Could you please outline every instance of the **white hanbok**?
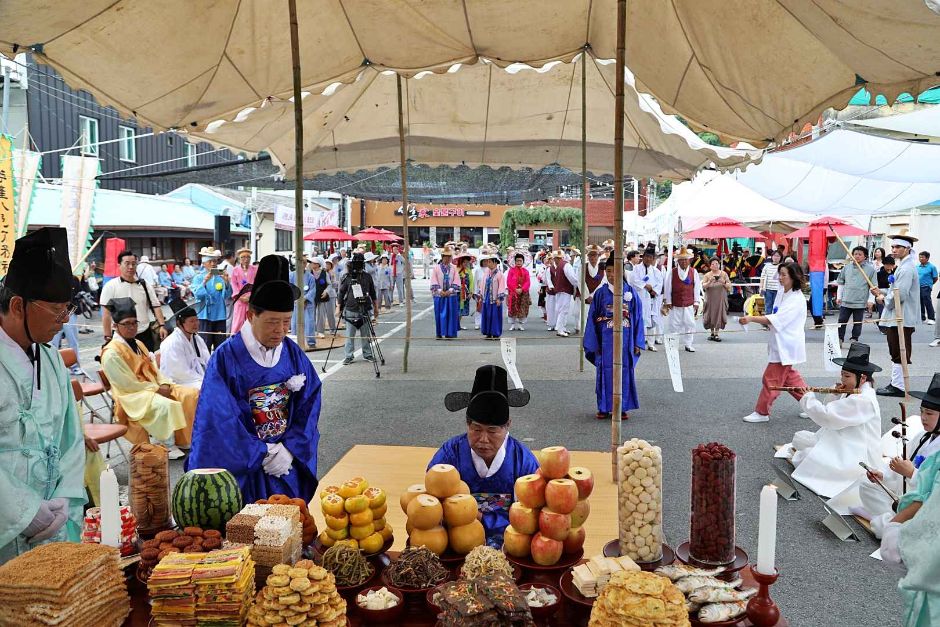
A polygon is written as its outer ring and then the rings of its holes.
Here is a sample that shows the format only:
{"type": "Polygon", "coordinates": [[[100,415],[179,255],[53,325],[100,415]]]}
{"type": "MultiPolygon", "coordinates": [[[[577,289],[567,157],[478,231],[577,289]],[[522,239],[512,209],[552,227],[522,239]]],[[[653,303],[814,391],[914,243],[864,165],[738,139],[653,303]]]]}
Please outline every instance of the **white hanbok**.
{"type": "MultiPolygon", "coordinates": [[[[892,500],[881,487],[863,477],[859,482],[859,492],[862,510],[868,515],[873,533],[878,538],[882,537],[887,524],[895,515],[892,500]]],[[[885,434],[883,455],[885,455],[874,469],[880,471],[884,476],[882,483],[898,496],[904,493],[901,475],[890,470],[887,463],[891,457],[898,456],[898,440],[889,432],[885,434]]],[[[924,433],[919,427],[916,431],[909,430],[905,458],[910,459],[919,444],[924,433]]],[[[922,445],[915,455],[925,459],[940,450],[940,437],[935,437],[922,445]]],[[[907,481],[907,490],[916,489],[918,480],[918,470],[915,469],[912,477],[907,481]]],[[[919,416],[909,416],[909,424],[919,424],[919,416]]]]}
{"type": "Polygon", "coordinates": [[[800,401],[801,407],[820,428],[817,432],[803,430],[795,433],[791,444],[793,451],[792,461],[796,469],[791,476],[821,497],[839,497],[837,509],[846,510],[861,503],[856,489],[851,490],[866,473],[858,462],[863,462],[874,468],[881,462],[881,421],[880,410],[874,388],[866,382],[857,394],[842,395],[825,404],[812,392],[806,393],[800,401]]]}
{"type": "MultiPolygon", "coordinates": [[[[551,325],[556,331],[563,332],[567,331],[569,314],[573,300],[573,295],[562,292],[556,292],[553,301],[553,305],[554,311],[551,319],[552,323],[551,325]]],[[[565,263],[563,270],[565,277],[572,286],[577,290],[580,283],[580,279],[579,275],[571,263],[565,263]]],[[[574,325],[579,327],[579,323],[574,325]]]]}
{"type": "Polygon", "coordinates": [[[162,343],[160,349],[160,372],[175,384],[200,389],[202,384],[209,358],[209,352],[206,344],[199,334],[195,334],[189,340],[178,326],[162,343]]]}
{"type": "MultiPolygon", "coordinates": [[[[661,335],[663,330],[663,321],[661,312],[663,300],[665,273],[655,266],[647,266],[641,263],[635,266],[629,274],[628,282],[638,293],[640,297],[645,327],[648,333],[656,333],[661,335]],[[656,297],[651,297],[645,287],[648,284],[657,295],[656,297]]],[[[657,340],[662,339],[657,336],[657,340]]]]}
{"type": "MultiPolygon", "coordinates": [[[[667,332],[680,334],[678,339],[686,347],[692,347],[694,338],[695,326],[695,311],[701,309],[702,294],[701,275],[697,272],[693,272],[691,266],[684,270],[677,265],[676,269],[680,280],[685,281],[690,273],[693,273],[694,286],[693,284],[694,298],[693,305],[682,307],[674,306],[669,310],[667,318],[667,332]]],[[[663,284],[663,297],[667,305],[672,305],[672,279],[674,275],[670,272],[666,272],[663,284]]]]}

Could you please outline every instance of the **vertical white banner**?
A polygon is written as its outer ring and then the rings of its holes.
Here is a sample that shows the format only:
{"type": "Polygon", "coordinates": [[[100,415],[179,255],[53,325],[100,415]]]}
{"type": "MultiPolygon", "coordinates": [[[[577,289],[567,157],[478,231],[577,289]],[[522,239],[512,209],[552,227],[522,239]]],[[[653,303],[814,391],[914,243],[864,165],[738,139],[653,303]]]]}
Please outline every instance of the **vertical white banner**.
{"type": "Polygon", "coordinates": [[[516,338],[510,337],[503,337],[501,340],[501,354],[509,377],[513,383],[515,389],[523,389],[522,382],[516,366],[516,338]]]}
{"type": "Polygon", "coordinates": [[[680,393],[684,391],[681,373],[681,368],[678,347],[678,335],[673,333],[664,334],[664,346],[671,380],[674,391],[680,393]]]}
{"type": "Polygon", "coordinates": [[[826,326],[824,333],[824,341],[822,355],[825,370],[828,372],[837,372],[841,370],[841,366],[833,363],[832,359],[842,357],[842,352],[839,344],[838,331],[838,326],[826,326]]]}
{"type": "Polygon", "coordinates": [[[15,200],[16,236],[18,238],[26,234],[29,221],[29,216],[33,193],[41,162],[41,153],[32,151],[13,149],[14,174],[17,187],[15,200]]]}
{"type": "Polygon", "coordinates": [[[68,238],[70,263],[75,267],[89,245],[89,237],[91,229],[94,194],[97,184],[96,177],[99,173],[99,161],[95,157],[67,156],[62,157],[62,200],[60,225],[66,229],[68,238]]]}

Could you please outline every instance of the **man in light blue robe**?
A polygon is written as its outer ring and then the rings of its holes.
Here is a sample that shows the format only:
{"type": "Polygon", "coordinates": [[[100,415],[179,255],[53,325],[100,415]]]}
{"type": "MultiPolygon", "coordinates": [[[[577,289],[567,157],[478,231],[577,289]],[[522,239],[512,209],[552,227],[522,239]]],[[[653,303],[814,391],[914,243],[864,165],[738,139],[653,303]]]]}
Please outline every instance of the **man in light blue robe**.
{"type": "Polygon", "coordinates": [[[504,529],[509,525],[509,509],[514,497],[514,483],[519,477],[535,473],[539,467],[537,459],[528,447],[509,435],[510,424],[509,407],[520,407],[528,404],[529,394],[525,389],[508,390],[506,370],[498,366],[483,366],[477,369],[472,392],[452,392],[445,397],[445,405],[450,412],[466,408],[467,432],[447,440],[435,454],[427,468],[440,463],[454,465],[477,501],[480,519],[485,529],[487,544],[496,548],[502,548],[504,529]]]}
{"type": "MultiPolygon", "coordinates": [[[[315,346],[316,342],[316,283],[311,272],[307,267],[307,263],[305,258],[303,265],[303,277],[304,333],[306,340],[308,346],[315,346]]],[[[296,310],[291,317],[291,331],[296,334],[297,329],[296,316],[296,310]]],[[[292,285],[296,285],[296,271],[289,272],[289,280],[292,285]]]]}
{"type": "Polygon", "coordinates": [[[66,232],[64,228],[43,228],[18,240],[0,292],[0,504],[0,564],[46,541],[79,541],[85,501],[84,478],[85,453],[83,433],[67,370],[59,354],[48,343],[74,310],[71,305],[72,287],[66,232]]]}
{"type": "Polygon", "coordinates": [[[246,325],[212,354],[204,377],[194,425],[192,447],[186,462],[186,470],[202,468],[224,468],[235,476],[246,504],[278,493],[310,502],[317,487],[318,426],[321,383],[312,364],[298,345],[286,336],[294,303],[300,295],[298,288],[288,281],[287,259],[269,254],[261,260],[254,283],[245,288],[251,290],[246,325]]]}
{"type": "MultiPolygon", "coordinates": [[[[611,254],[605,265],[606,281],[595,290],[588,312],[583,342],[586,358],[596,367],[596,379],[597,419],[610,419],[613,408],[613,321],[614,317],[612,284],[616,261],[611,254]]],[[[634,371],[642,350],[646,347],[642,302],[637,291],[624,280],[623,289],[622,379],[622,419],[627,419],[627,411],[639,408],[634,371]]]]}

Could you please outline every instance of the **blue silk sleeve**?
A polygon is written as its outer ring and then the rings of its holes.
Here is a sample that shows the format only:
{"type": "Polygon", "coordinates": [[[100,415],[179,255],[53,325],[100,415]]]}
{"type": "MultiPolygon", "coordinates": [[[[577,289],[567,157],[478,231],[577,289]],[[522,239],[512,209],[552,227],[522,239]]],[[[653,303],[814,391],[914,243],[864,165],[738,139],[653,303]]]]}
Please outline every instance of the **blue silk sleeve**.
{"type": "Polygon", "coordinates": [[[299,462],[307,469],[314,480],[317,475],[317,453],[319,438],[318,423],[321,404],[321,382],[311,362],[294,342],[285,342],[284,349],[291,351],[291,358],[296,370],[296,374],[302,374],[306,377],[304,385],[298,392],[291,393],[291,414],[288,429],[281,440],[294,457],[295,465],[299,462]]]}
{"type": "Polygon", "coordinates": [[[595,293],[587,313],[584,333],[583,344],[585,352],[585,356],[588,361],[596,366],[598,357],[601,353],[601,338],[598,336],[596,319],[598,315],[599,308],[603,300],[603,294],[599,289],[595,293]]]}

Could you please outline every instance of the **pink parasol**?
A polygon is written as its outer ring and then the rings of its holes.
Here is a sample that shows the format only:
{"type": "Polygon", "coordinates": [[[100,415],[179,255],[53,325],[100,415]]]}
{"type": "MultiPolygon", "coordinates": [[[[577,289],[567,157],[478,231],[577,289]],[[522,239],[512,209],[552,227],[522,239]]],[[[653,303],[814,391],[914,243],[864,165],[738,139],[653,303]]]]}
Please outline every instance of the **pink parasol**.
{"type": "Polygon", "coordinates": [[[686,237],[694,239],[714,239],[737,238],[759,238],[763,237],[761,233],[747,227],[740,222],[736,220],[728,218],[716,218],[707,222],[704,226],[685,233],[686,237]]]}
{"type": "Polygon", "coordinates": [[[873,235],[868,231],[864,230],[836,217],[825,216],[816,219],[807,224],[806,226],[791,233],[787,237],[791,239],[804,239],[809,238],[811,229],[823,228],[830,235],[833,231],[841,237],[873,235]]]}
{"type": "Polygon", "coordinates": [[[400,241],[403,239],[392,232],[385,229],[369,227],[358,232],[352,239],[359,241],[384,242],[395,242],[400,241]]]}
{"type": "Polygon", "coordinates": [[[333,225],[329,225],[320,228],[304,236],[304,241],[350,241],[354,239],[353,237],[337,226],[333,225]]]}

